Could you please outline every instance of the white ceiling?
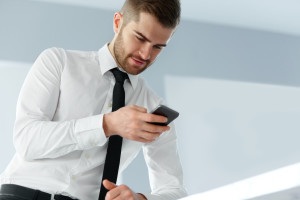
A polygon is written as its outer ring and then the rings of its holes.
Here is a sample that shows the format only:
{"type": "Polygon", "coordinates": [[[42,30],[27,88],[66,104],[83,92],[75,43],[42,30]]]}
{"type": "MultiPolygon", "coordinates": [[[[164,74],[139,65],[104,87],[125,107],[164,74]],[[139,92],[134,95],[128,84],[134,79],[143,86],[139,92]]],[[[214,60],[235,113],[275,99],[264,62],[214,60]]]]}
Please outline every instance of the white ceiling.
{"type": "MultiPolygon", "coordinates": [[[[242,27],[269,31],[295,35],[300,36],[300,0],[181,0],[182,8],[182,18],[192,20],[211,23],[242,27]]],[[[89,7],[113,10],[119,10],[124,1],[125,0],[35,0],[35,1],[77,5],[89,7]]]]}

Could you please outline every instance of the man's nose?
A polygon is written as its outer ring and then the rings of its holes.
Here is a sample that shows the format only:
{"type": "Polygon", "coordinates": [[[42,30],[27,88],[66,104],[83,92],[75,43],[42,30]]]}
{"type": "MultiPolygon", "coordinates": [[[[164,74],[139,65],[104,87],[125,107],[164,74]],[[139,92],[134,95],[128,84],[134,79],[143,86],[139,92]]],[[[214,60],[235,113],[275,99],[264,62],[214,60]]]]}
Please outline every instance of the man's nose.
{"type": "Polygon", "coordinates": [[[149,60],[151,55],[152,47],[152,46],[148,44],[144,44],[146,45],[143,45],[139,52],[140,57],[144,60],[149,60]]]}

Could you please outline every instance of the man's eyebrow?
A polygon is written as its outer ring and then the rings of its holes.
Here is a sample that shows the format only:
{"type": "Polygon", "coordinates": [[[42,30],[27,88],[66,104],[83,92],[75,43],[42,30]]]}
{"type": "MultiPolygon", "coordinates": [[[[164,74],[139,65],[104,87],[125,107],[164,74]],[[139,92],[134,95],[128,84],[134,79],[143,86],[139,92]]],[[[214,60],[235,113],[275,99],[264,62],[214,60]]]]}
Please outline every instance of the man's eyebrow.
{"type": "MultiPolygon", "coordinates": [[[[151,40],[150,40],[145,36],[141,33],[137,31],[134,31],[134,32],[145,40],[149,42],[151,42],[151,40]]],[[[158,46],[165,47],[168,45],[164,44],[157,44],[154,46],[158,46]]]]}

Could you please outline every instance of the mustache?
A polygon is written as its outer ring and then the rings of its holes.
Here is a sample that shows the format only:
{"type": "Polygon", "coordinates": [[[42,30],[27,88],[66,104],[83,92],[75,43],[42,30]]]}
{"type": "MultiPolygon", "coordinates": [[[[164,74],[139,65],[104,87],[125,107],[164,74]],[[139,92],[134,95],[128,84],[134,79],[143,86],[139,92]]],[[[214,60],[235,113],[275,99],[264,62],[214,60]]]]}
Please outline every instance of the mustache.
{"type": "Polygon", "coordinates": [[[137,60],[148,63],[150,62],[150,59],[145,60],[139,56],[131,55],[128,57],[132,57],[137,60]]]}

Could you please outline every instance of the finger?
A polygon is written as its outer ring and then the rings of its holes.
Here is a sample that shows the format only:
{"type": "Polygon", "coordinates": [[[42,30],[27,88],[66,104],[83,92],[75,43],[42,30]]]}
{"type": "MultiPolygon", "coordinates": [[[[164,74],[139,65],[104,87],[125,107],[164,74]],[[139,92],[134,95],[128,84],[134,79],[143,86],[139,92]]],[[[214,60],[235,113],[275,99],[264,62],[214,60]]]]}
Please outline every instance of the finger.
{"type": "Polygon", "coordinates": [[[130,105],[129,107],[135,110],[143,113],[147,113],[147,109],[146,108],[135,105],[130,105]]]}
{"type": "Polygon", "coordinates": [[[113,200],[111,199],[115,200],[119,195],[120,197],[121,191],[120,192],[119,187],[117,187],[113,189],[108,192],[107,193],[105,199],[106,200],[113,200]]]}
{"type": "Polygon", "coordinates": [[[139,138],[142,142],[143,140],[143,143],[150,143],[155,141],[158,137],[154,137],[150,138],[141,137],[139,138]]]}
{"type": "Polygon", "coordinates": [[[119,197],[114,198],[114,200],[124,200],[124,197],[123,199],[122,195],[117,196],[119,197]]]}
{"type": "Polygon", "coordinates": [[[155,141],[162,133],[152,133],[144,131],[140,131],[139,135],[135,136],[131,139],[133,140],[144,143],[150,143],[155,141]]]}
{"type": "Polygon", "coordinates": [[[113,189],[108,192],[105,199],[110,200],[114,199],[112,200],[120,199],[120,197],[122,197],[121,199],[129,199],[123,194],[127,195],[131,193],[127,193],[131,191],[128,186],[124,185],[120,185],[113,189]]]}
{"type": "Polygon", "coordinates": [[[130,140],[139,142],[144,143],[149,143],[154,141],[155,140],[153,136],[151,140],[151,137],[146,137],[143,135],[147,134],[148,134],[148,133],[144,131],[140,131],[138,135],[131,135],[128,139],[130,140]]]}
{"type": "Polygon", "coordinates": [[[147,123],[143,123],[141,129],[142,127],[142,130],[153,133],[160,133],[170,130],[170,127],[168,126],[164,126],[158,125],[147,123]]]}
{"type": "Polygon", "coordinates": [[[111,190],[117,187],[117,185],[110,181],[106,179],[103,181],[103,185],[107,190],[111,190]]]}
{"type": "Polygon", "coordinates": [[[139,142],[144,143],[148,143],[154,141],[154,140],[145,139],[145,138],[141,136],[139,136],[143,134],[141,133],[138,134],[140,135],[131,135],[131,137],[127,138],[130,140],[139,142]]]}
{"type": "Polygon", "coordinates": [[[164,123],[168,121],[168,118],[164,116],[154,114],[148,113],[146,113],[142,115],[142,120],[143,120],[150,123],[156,122],[157,123],[164,123]]]}
{"type": "Polygon", "coordinates": [[[154,141],[155,139],[159,137],[161,133],[151,133],[143,131],[138,137],[138,139],[146,140],[142,142],[145,142],[146,143],[154,141]]]}

